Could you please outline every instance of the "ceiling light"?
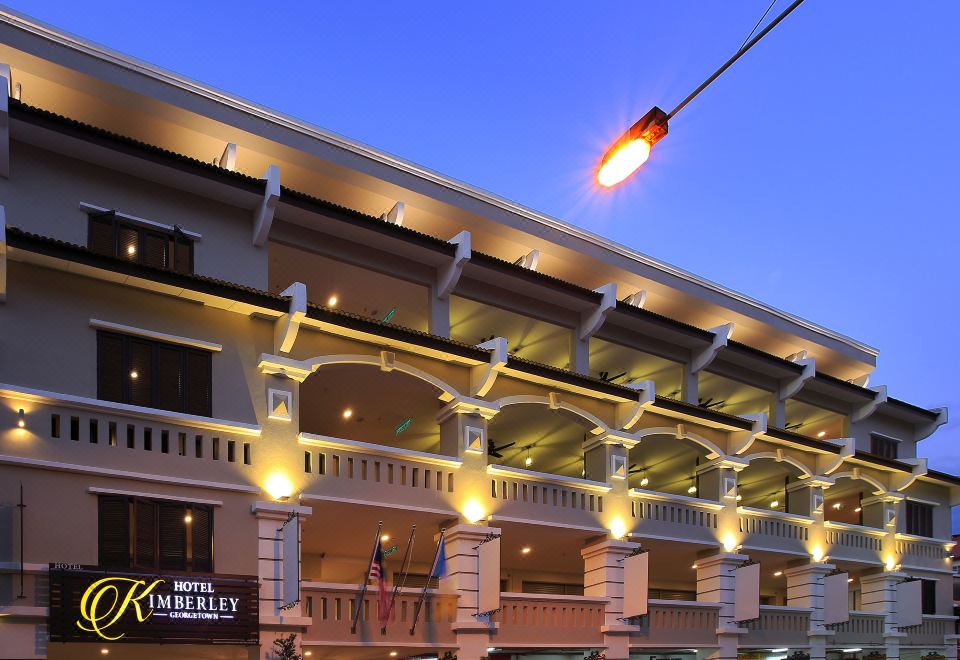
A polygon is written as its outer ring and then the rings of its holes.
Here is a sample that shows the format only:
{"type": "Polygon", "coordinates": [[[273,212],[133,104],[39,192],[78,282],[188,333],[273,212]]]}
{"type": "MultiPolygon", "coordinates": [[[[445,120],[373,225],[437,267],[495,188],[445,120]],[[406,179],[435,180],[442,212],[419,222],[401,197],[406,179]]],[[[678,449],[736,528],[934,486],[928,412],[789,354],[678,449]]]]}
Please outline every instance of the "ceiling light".
{"type": "Polygon", "coordinates": [[[777,508],[779,505],[779,501],[776,499],[775,499],[770,502],[770,507],[773,508],[777,508]]]}
{"type": "Polygon", "coordinates": [[[396,651],[392,651],[389,653],[390,657],[395,657],[398,655],[396,651]]]}
{"type": "Polygon", "coordinates": [[[533,549],[529,546],[525,546],[521,548],[521,553],[525,555],[530,553],[533,549]]]}
{"type": "Polygon", "coordinates": [[[862,507],[858,507],[854,509],[854,512],[859,513],[862,511],[862,507]]]}
{"type": "Polygon", "coordinates": [[[855,580],[852,578],[848,578],[847,581],[849,583],[851,583],[855,580]]]}
{"type": "Polygon", "coordinates": [[[842,507],[842,503],[841,503],[837,502],[839,503],[835,503],[831,506],[836,510],[840,510],[842,507]]]}
{"type": "Polygon", "coordinates": [[[391,538],[389,534],[383,534],[381,537],[381,542],[388,542],[390,539],[391,538]]]}
{"type": "Polygon", "coordinates": [[[187,525],[188,524],[192,523],[192,515],[189,513],[184,516],[184,521],[187,525]]]}
{"type": "Polygon", "coordinates": [[[331,295],[327,301],[328,307],[335,307],[338,303],[338,297],[335,295],[331,295]]]}
{"type": "Polygon", "coordinates": [[[694,494],[698,491],[696,485],[691,485],[687,490],[688,494],[694,494]]]}
{"type": "Polygon", "coordinates": [[[691,568],[694,570],[698,569],[698,564],[694,563],[695,564],[692,564],[691,568]]]}
{"type": "Polygon", "coordinates": [[[789,651],[789,649],[787,648],[776,648],[774,649],[770,649],[771,654],[772,653],[784,653],[789,651]]]}
{"type": "Polygon", "coordinates": [[[774,577],[779,577],[783,575],[783,572],[781,571],[777,571],[773,573],[774,577]]]}
{"type": "Polygon", "coordinates": [[[109,649],[105,648],[101,648],[100,651],[101,655],[105,655],[109,654],[109,649]]]}
{"type": "Polygon", "coordinates": [[[342,418],[346,420],[351,418],[353,416],[353,412],[351,408],[345,408],[342,413],[342,418]]]}
{"type": "Polygon", "coordinates": [[[742,500],[742,496],[741,494],[737,494],[736,499],[737,502],[739,502],[742,500]]]}
{"type": "Polygon", "coordinates": [[[134,255],[136,252],[136,248],[134,245],[130,245],[127,249],[127,254],[130,255],[134,255]]]}
{"type": "Polygon", "coordinates": [[[533,462],[532,457],[528,454],[525,459],[524,464],[527,468],[531,466],[533,462]]]}
{"type": "Polygon", "coordinates": [[[817,433],[817,437],[819,438],[823,438],[826,434],[826,432],[825,431],[821,431],[817,433]]]}
{"type": "Polygon", "coordinates": [[[312,656],[312,651],[306,650],[303,655],[306,657],[312,656]]]}
{"type": "Polygon", "coordinates": [[[649,479],[645,476],[643,477],[642,477],[639,484],[641,488],[646,487],[649,483],[649,479]]]}
{"type": "Polygon", "coordinates": [[[18,416],[17,425],[20,429],[25,427],[25,414],[24,409],[20,408],[18,411],[18,416]]]}
{"type": "Polygon", "coordinates": [[[131,379],[137,379],[139,375],[137,371],[135,370],[131,370],[129,375],[131,379]]]}

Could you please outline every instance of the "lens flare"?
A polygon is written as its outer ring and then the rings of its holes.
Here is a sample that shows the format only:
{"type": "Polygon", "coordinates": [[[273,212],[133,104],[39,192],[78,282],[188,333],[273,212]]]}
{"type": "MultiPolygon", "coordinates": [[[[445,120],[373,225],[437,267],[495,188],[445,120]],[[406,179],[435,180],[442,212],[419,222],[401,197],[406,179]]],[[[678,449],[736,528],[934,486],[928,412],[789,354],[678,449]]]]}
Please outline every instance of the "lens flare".
{"type": "Polygon", "coordinates": [[[612,154],[605,158],[597,174],[598,183],[605,187],[611,187],[626,179],[648,160],[651,148],[651,144],[642,138],[638,138],[627,142],[616,148],[612,154]]]}

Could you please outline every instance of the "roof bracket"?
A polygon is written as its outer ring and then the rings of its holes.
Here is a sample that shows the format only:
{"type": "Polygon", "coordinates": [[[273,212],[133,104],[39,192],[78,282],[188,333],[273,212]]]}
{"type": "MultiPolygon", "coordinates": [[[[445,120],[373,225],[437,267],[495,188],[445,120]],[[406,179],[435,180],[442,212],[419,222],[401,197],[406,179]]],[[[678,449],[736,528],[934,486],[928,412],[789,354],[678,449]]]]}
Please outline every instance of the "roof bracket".
{"type": "Polygon", "coordinates": [[[402,226],[403,222],[405,206],[403,202],[397,201],[389,211],[381,215],[380,219],[390,224],[393,224],[398,226],[402,226]]]}
{"type": "Polygon", "coordinates": [[[514,264],[526,269],[534,271],[537,271],[537,269],[540,253],[539,249],[533,249],[528,253],[516,260],[514,264]]]}
{"type": "Polygon", "coordinates": [[[455,288],[465,266],[471,257],[471,235],[465,229],[448,241],[457,247],[452,261],[438,270],[436,289],[436,296],[440,299],[447,299],[455,288]]]}
{"type": "Polygon", "coordinates": [[[879,406],[887,401],[887,388],[885,385],[869,388],[876,393],[872,401],[868,402],[852,413],[850,420],[853,424],[864,420],[873,414],[879,406]]]}
{"type": "Polygon", "coordinates": [[[768,417],[767,413],[757,413],[753,414],[742,415],[744,418],[752,421],[752,428],[748,431],[741,431],[732,433],[731,436],[729,455],[739,455],[745,453],[754,443],[759,435],[766,433],[767,429],[768,417]]]}
{"type": "Polygon", "coordinates": [[[256,210],[254,216],[253,245],[259,247],[265,246],[273,221],[275,212],[280,196],[280,177],[279,168],[275,165],[270,165],[262,178],[265,182],[264,198],[256,210]]]}
{"type": "Polygon", "coordinates": [[[479,349],[490,350],[490,360],[488,364],[483,364],[472,367],[470,375],[470,389],[472,397],[481,397],[486,395],[492,387],[500,371],[506,366],[508,357],[507,352],[507,340],[502,337],[498,337],[477,345],[479,349]]]}
{"type": "MultiPolygon", "coordinates": [[[[945,407],[930,409],[937,414],[937,419],[929,424],[920,429],[916,436],[916,441],[918,442],[925,439],[934,433],[940,427],[947,423],[949,417],[947,408],[945,407]]],[[[2,222],[2,216],[0,216],[0,222],[2,222]]],[[[2,207],[0,207],[0,212],[2,212],[2,207]]],[[[2,271],[2,266],[0,266],[0,271],[2,271]]]]}
{"type": "Polygon", "coordinates": [[[645,305],[647,294],[646,290],[641,290],[629,295],[623,299],[623,302],[628,305],[638,308],[643,309],[645,305]]]}
{"type": "Polygon", "coordinates": [[[927,458],[918,458],[916,459],[900,459],[901,461],[912,465],[912,469],[910,475],[904,475],[899,478],[891,478],[891,484],[892,488],[890,490],[898,492],[902,492],[911,485],[919,478],[927,474],[927,458]]]}
{"type": "Polygon", "coordinates": [[[639,391],[640,395],[638,401],[621,403],[617,404],[615,413],[616,427],[621,430],[628,430],[638,422],[646,409],[655,403],[655,383],[651,380],[644,381],[637,381],[628,385],[629,388],[639,391]]]}
{"type": "Polygon", "coordinates": [[[794,362],[803,366],[803,370],[801,374],[787,382],[781,383],[778,394],[779,401],[784,401],[796,395],[803,387],[806,382],[816,376],[816,365],[815,358],[811,357],[809,358],[799,358],[794,362]]]}
{"type": "MultiPolygon", "coordinates": [[[[837,471],[844,463],[848,459],[855,455],[855,438],[842,438],[833,441],[841,446],[840,452],[835,455],[821,455],[817,457],[817,470],[818,474],[829,475],[837,471]]],[[[858,471],[858,468],[853,469],[858,471]]]]}
{"type": "Polygon", "coordinates": [[[709,330],[713,335],[713,339],[710,346],[705,348],[694,355],[689,366],[690,373],[698,373],[711,364],[719,353],[722,348],[726,347],[728,341],[732,335],[734,327],[734,323],[728,323],[723,325],[712,328],[709,330]]]}
{"type": "Polygon", "coordinates": [[[220,167],[232,171],[236,171],[237,149],[237,145],[234,143],[227,143],[221,156],[215,162],[220,167]]]}
{"type": "Polygon", "coordinates": [[[578,334],[579,340],[585,340],[594,335],[597,330],[601,327],[609,313],[616,307],[617,300],[616,293],[616,284],[612,282],[594,290],[601,294],[601,302],[597,307],[588,313],[582,314],[578,334]]]}
{"type": "Polygon", "coordinates": [[[10,156],[9,133],[10,124],[9,109],[9,102],[12,76],[9,64],[0,64],[0,84],[3,88],[0,92],[0,176],[9,177],[10,169],[10,156]]]}
{"type": "Polygon", "coordinates": [[[289,311],[275,321],[274,334],[274,353],[289,353],[292,349],[297,336],[301,322],[306,317],[307,305],[307,299],[306,286],[299,282],[294,282],[279,295],[290,298],[289,305],[289,311]]]}

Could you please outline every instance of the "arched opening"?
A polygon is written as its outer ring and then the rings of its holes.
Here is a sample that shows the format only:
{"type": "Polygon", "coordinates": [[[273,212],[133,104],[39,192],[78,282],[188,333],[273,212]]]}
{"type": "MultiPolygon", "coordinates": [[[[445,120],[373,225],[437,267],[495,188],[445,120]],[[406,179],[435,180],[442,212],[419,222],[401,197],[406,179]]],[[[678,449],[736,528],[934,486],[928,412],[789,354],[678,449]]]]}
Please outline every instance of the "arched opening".
{"type": "Polygon", "coordinates": [[[789,485],[806,476],[798,466],[786,461],[778,461],[774,458],[761,457],[752,460],[749,465],[738,475],[738,504],[745,507],[785,512],[790,510],[790,498],[789,485]]]}
{"type": "Polygon", "coordinates": [[[876,485],[865,480],[848,476],[836,478],[836,483],[824,492],[824,519],[827,521],[858,525],[864,525],[871,522],[869,512],[865,518],[863,500],[870,498],[878,489],[876,485]]]}
{"type": "Polygon", "coordinates": [[[374,366],[359,364],[333,364],[322,366],[302,383],[300,389],[300,430],[306,433],[401,447],[414,450],[437,453],[439,449],[439,426],[435,417],[443,404],[439,399],[441,390],[434,385],[416,377],[397,370],[386,372],[374,366]]]}
{"type": "Polygon", "coordinates": [[[535,403],[523,403],[503,406],[498,414],[488,424],[488,442],[489,462],[493,464],[579,478],[592,478],[586,472],[583,458],[582,443],[594,425],[569,410],[553,409],[546,405],[535,403]]]}
{"type": "Polygon", "coordinates": [[[647,436],[629,452],[629,487],[671,494],[697,497],[701,496],[699,480],[696,474],[697,467],[708,460],[709,450],[691,439],[685,438],[677,438],[675,434],[662,433],[647,436]]]}

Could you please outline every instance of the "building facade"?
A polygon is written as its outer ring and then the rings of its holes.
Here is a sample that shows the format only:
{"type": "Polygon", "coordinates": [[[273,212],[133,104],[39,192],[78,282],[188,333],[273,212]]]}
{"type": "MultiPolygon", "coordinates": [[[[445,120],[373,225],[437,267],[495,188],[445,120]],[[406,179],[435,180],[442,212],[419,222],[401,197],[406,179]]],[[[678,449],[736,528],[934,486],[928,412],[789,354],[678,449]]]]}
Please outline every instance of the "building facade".
{"type": "Polygon", "coordinates": [[[332,658],[560,656],[577,659],[599,650],[608,658],[957,658],[949,511],[960,493],[960,478],[929,469],[917,445],[946,421],[946,411],[919,408],[868,382],[878,353],[857,342],[546,216],[9,12],[0,15],[0,641],[0,658],[271,658],[273,640],[291,634],[304,656],[332,658]],[[385,626],[378,622],[376,585],[360,595],[377,537],[395,601],[385,626]],[[442,534],[446,571],[433,578],[434,554],[442,534]]]}

